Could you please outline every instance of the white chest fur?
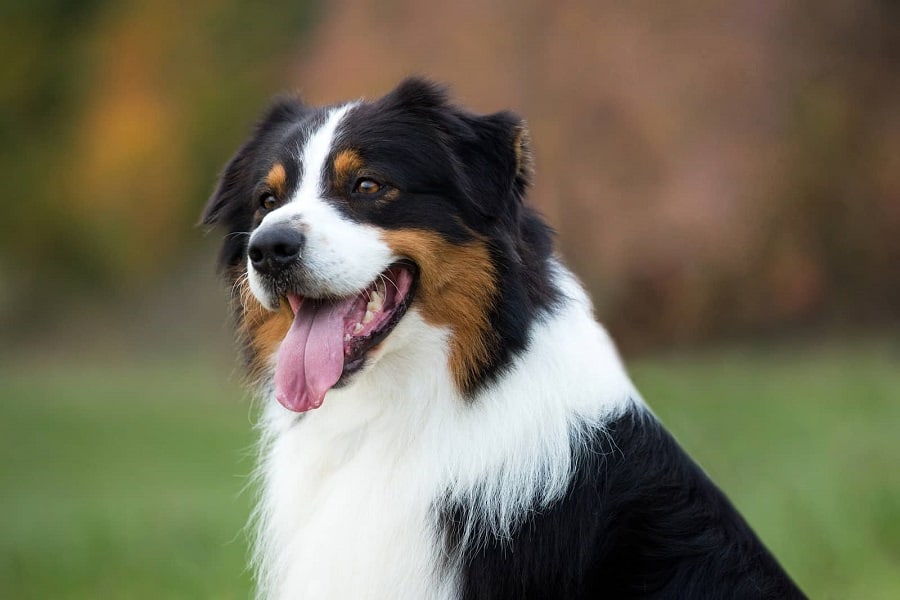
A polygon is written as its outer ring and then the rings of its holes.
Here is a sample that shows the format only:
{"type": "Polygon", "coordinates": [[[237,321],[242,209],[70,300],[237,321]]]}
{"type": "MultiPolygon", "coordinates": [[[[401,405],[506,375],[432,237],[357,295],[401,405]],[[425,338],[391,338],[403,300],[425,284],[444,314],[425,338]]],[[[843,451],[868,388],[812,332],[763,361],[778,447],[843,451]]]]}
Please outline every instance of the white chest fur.
{"type": "Polygon", "coordinates": [[[594,322],[588,300],[574,279],[560,268],[558,283],[568,299],[563,307],[534,328],[532,344],[500,382],[486,389],[480,397],[467,402],[458,397],[447,369],[447,332],[429,326],[411,309],[385,343],[381,356],[349,388],[330,391],[322,407],[299,418],[273,401],[268,402],[263,427],[262,496],[257,515],[256,564],[261,598],[455,598],[460,584],[453,556],[446,556],[438,515],[442,500],[466,504],[472,517],[468,531],[507,535],[528,509],[551,503],[563,493],[571,477],[571,440],[582,427],[597,426],[638,398],[605,331],[594,322]]]}
{"type": "Polygon", "coordinates": [[[453,573],[441,559],[436,501],[443,481],[436,469],[433,427],[438,426],[428,408],[437,404],[452,404],[453,387],[445,370],[433,367],[434,352],[443,355],[447,333],[426,326],[412,310],[390,336],[392,345],[402,347],[405,336],[416,335],[416,352],[384,350],[377,367],[368,369],[350,388],[330,391],[322,407],[299,418],[272,401],[267,404],[263,444],[263,494],[258,516],[257,565],[262,597],[279,599],[312,598],[451,598],[456,595],[453,573]]]}
{"type": "Polygon", "coordinates": [[[419,444],[401,448],[400,443],[363,425],[342,433],[317,430],[317,419],[309,418],[280,435],[273,445],[267,463],[267,498],[271,519],[269,536],[274,545],[267,558],[276,570],[270,595],[277,598],[426,598],[453,597],[441,590],[448,585],[438,570],[439,549],[433,503],[434,493],[422,483],[429,480],[419,444]]]}

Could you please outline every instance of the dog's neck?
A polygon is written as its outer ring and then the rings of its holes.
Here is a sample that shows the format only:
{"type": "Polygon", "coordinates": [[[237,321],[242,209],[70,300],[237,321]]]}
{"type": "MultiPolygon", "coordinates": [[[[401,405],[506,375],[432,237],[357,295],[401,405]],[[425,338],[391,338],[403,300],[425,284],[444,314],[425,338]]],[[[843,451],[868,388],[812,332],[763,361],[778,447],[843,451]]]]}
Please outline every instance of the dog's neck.
{"type": "MultiPolygon", "coordinates": [[[[606,333],[593,319],[590,303],[580,286],[562,266],[554,265],[554,281],[564,300],[534,321],[530,344],[514,360],[508,376],[491,384],[473,398],[464,398],[455,386],[447,362],[449,332],[429,326],[412,309],[390,337],[382,355],[347,388],[331,390],[322,407],[299,418],[270,398],[265,412],[262,475],[264,487],[259,513],[258,565],[264,566],[263,590],[297,591],[304,583],[304,569],[296,566],[308,558],[301,537],[322,541],[308,530],[327,520],[335,502],[347,503],[344,516],[334,522],[361,532],[378,525],[366,519],[376,518],[398,529],[400,542],[424,548],[443,547],[428,537],[443,535],[433,527],[444,507],[465,505],[471,522],[458,524],[457,535],[509,535],[527,512],[549,505],[566,491],[573,469],[571,440],[583,427],[601,424],[621,413],[637,396],[606,333]]],[[[438,574],[421,575],[433,586],[452,588],[452,582],[439,582],[438,574]]],[[[423,556],[419,571],[440,562],[439,557],[423,556]]],[[[365,556],[347,548],[345,558],[365,556]]],[[[373,560],[385,549],[369,548],[373,560]]],[[[342,535],[334,530],[331,537],[337,542],[342,535]]],[[[404,570],[416,563],[406,560],[404,570]]]]}

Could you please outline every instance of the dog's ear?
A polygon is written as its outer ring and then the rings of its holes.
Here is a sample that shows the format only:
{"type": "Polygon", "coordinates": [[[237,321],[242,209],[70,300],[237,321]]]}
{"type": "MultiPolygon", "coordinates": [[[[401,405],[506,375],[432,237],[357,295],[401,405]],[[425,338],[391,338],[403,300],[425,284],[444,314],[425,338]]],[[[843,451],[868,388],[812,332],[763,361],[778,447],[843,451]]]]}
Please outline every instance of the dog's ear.
{"type": "Polygon", "coordinates": [[[496,144],[498,165],[503,177],[501,185],[505,187],[511,186],[518,199],[522,199],[531,182],[533,171],[533,157],[531,148],[530,135],[525,121],[517,115],[509,111],[503,111],[483,118],[484,135],[488,137],[490,143],[496,144]]]}
{"type": "Polygon", "coordinates": [[[428,112],[448,106],[448,95],[445,87],[422,77],[412,76],[403,80],[391,91],[382,98],[380,102],[385,109],[399,109],[409,112],[428,112]]]}
{"type": "Polygon", "coordinates": [[[274,137],[280,135],[286,125],[300,121],[310,112],[310,108],[297,97],[282,96],[276,99],[257,124],[251,136],[238,150],[225,166],[219,178],[216,188],[208,200],[200,219],[200,225],[212,226],[220,223],[231,214],[244,212],[250,209],[246,195],[250,192],[248,186],[252,187],[255,174],[255,163],[260,153],[274,137]]]}
{"type": "Polygon", "coordinates": [[[533,162],[528,129],[523,119],[508,110],[490,115],[469,117],[470,123],[475,133],[474,137],[465,141],[459,149],[460,157],[470,184],[470,192],[481,207],[486,216],[497,216],[509,210],[517,211],[532,180],[533,162]]]}

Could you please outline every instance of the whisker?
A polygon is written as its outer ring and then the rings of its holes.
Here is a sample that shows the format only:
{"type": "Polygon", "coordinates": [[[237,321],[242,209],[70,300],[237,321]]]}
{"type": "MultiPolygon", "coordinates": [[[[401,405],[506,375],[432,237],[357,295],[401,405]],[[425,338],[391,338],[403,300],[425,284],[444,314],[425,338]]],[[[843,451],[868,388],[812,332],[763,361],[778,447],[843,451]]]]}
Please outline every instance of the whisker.
{"type": "Polygon", "coordinates": [[[251,293],[248,285],[244,285],[249,281],[249,274],[245,271],[236,279],[232,287],[232,296],[237,295],[240,304],[242,308],[247,308],[250,302],[250,297],[251,293]]]}
{"type": "Polygon", "coordinates": [[[390,283],[395,289],[398,293],[398,295],[400,291],[398,286],[397,285],[390,277],[383,274],[379,274],[381,275],[379,276],[382,281],[390,282],[390,283]]]}
{"type": "Polygon", "coordinates": [[[241,291],[241,285],[246,277],[246,273],[243,273],[235,279],[232,285],[231,289],[231,293],[232,297],[233,297],[241,291]]]}

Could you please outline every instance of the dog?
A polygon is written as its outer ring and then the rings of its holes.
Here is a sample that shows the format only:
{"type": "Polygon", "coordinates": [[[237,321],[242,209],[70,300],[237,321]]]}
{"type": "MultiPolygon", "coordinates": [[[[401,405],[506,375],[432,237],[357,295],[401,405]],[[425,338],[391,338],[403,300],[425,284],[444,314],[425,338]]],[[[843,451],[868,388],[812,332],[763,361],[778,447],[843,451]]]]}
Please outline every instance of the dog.
{"type": "Polygon", "coordinates": [[[293,96],[277,99],[227,165],[203,213],[201,223],[226,229],[219,261],[232,290],[232,304],[250,379],[263,403],[261,419],[260,497],[255,515],[253,563],[260,598],[525,599],[550,598],[798,598],[805,597],[727,499],[655,418],[630,380],[606,331],[596,322],[587,293],[554,252],[552,231],[524,200],[533,175],[529,135],[523,120],[511,112],[477,115],[451,102],[445,89],[422,78],[409,78],[378,100],[312,108],[293,96]]]}

